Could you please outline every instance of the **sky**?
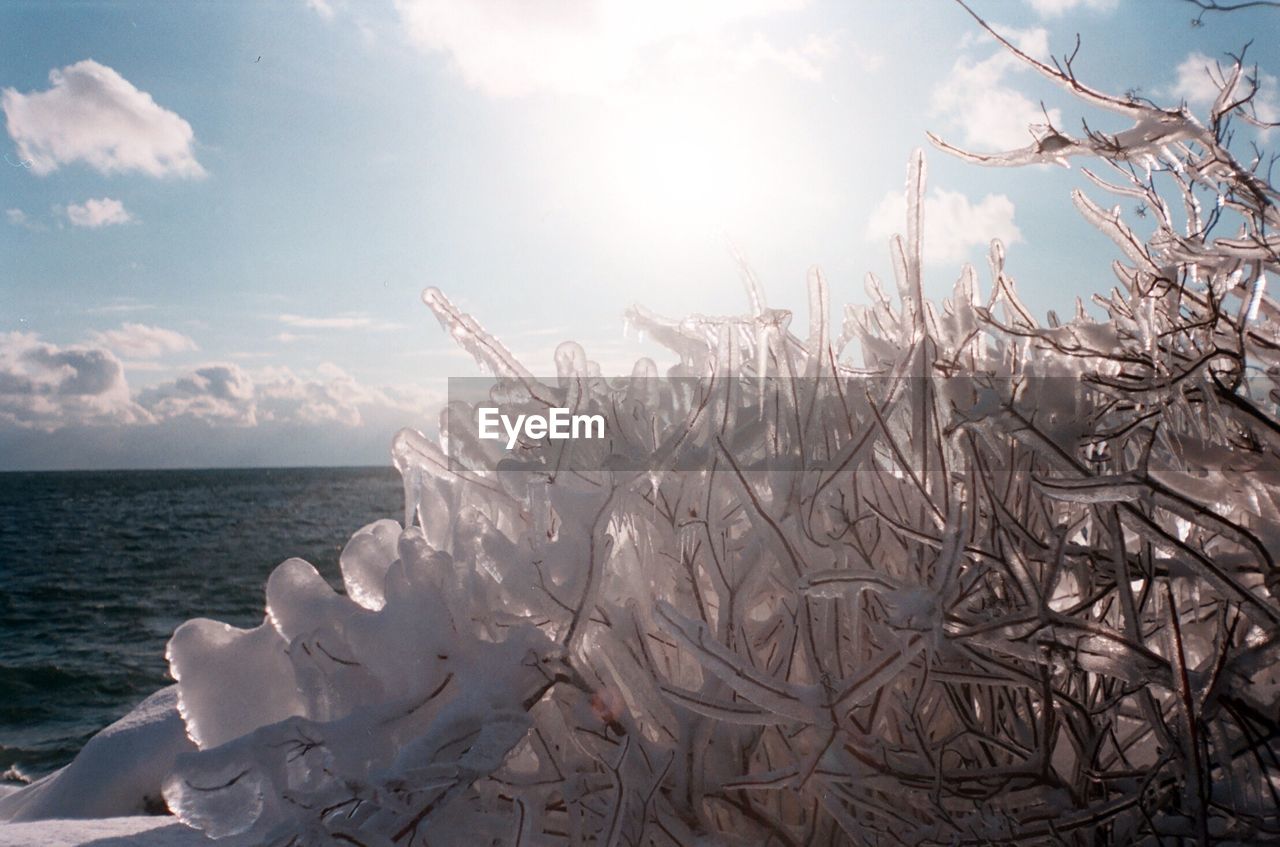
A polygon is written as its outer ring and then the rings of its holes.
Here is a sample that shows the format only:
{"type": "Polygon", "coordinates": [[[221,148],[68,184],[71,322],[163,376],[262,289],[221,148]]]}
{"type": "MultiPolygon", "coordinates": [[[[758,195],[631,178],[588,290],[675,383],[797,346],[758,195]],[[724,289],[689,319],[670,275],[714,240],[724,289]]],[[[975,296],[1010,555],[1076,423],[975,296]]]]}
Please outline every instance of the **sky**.
{"type": "MultiPolygon", "coordinates": [[[[663,352],[623,332],[622,311],[634,302],[666,315],[741,313],[747,307],[735,254],[743,256],[764,284],[770,304],[806,317],[805,272],[820,265],[837,304],[863,301],[865,272],[891,277],[888,240],[904,227],[903,181],[912,149],[928,148],[925,254],[928,294],[946,297],[966,260],[984,273],[988,240],[1001,238],[1021,294],[1036,311],[1071,312],[1076,297],[1110,288],[1113,249],[1072,210],[1068,191],[1086,185],[1078,169],[987,170],[928,147],[926,130],[975,151],[1021,148],[1047,116],[1064,129],[1106,124],[1012,59],[952,0],[542,0],[288,0],[206,3],[9,0],[0,6],[0,102],[4,124],[0,170],[0,470],[388,464],[391,436],[403,425],[431,431],[450,376],[478,375],[421,304],[421,289],[436,285],[495,334],[536,374],[554,373],[552,353],[561,340],[579,340],[606,374],[627,374],[634,359],[663,352]]],[[[1260,117],[1280,113],[1278,13],[1265,9],[1203,16],[1185,0],[971,0],[976,10],[1034,56],[1065,55],[1082,39],[1074,69],[1090,85],[1206,112],[1214,92],[1206,68],[1247,43],[1261,80],[1260,117]]]]}

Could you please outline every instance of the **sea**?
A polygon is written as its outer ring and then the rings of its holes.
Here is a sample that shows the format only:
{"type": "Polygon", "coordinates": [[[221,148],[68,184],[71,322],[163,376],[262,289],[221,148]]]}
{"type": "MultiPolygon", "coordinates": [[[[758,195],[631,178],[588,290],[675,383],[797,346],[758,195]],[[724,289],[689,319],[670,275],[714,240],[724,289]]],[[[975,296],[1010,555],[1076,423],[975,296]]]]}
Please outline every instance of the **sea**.
{"type": "Polygon", "coordinates": [[[248,628],[263,622],[265,581],[275,565],[295,555],[309,561],[340,591],[339,554],[354,531],[378,518],[402,518],[403,489],[394,467],[366,468],[238,469],[25,473],[0,473],[0,772],[10,780],[32,780],[69,762],[87,739],[156,690],[171,683],[164,648],[174,628],[190,618],[205,617],[248,628]]]}

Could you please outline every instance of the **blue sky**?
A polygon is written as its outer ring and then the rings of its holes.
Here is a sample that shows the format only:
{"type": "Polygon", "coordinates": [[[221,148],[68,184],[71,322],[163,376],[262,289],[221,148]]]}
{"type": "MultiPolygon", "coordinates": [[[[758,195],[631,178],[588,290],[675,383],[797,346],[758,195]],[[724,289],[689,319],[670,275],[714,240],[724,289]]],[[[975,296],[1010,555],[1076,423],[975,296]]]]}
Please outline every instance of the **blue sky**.
{"type": "MultiPolygon", "coordinates": [[[[0,5],[0,75],[5,127],[0,189],[0,469],[386,463],[389,440],[400,425],[430,428],[448,376],[475,375],[419,302],[423,286],[437,285],[508,343],[534,373],[553,372],[551,350],[573,337],[611,374],[656,350],[622,334],[622,310],[634,302],[671,315],[736,312],[746,306],[730,245],[737,245],[764,282],[772,305],[793,308],[803,320],[806,268],[821,265],[839,303],[861,300],[864,272],[889,273],[887,238],[896,229],[907,158],[929,130],[976,150],[1026,145],[1043,102],[1069,131],[1079,127],[1080,107],[1003,55],[950,0],[652,0],[643,4],[600,0],[370,0],[278,0],[270,3],[16,2],[0,5]]],[[[1206,64],[1254,39],[1249,55],[1262,69],[1261,110],[1276,110],[1278,12],[1263,10],[1208,16],[1193,28],[1194,6],[1181,0],[974,0],[975,8],[1033,52],[1064,54],[1082,37],[1076,72],[1095,86],[1206,110],[1206,64]]],[[[965,260],[982,264],[990,236],[1007,241],[1010,269],[1033,308],[1070,311],[1075,297],[1110,287],[1111,249],[1072,211],[1067,191],[1083,183],[1077,169],[983,170],[929,151],[931,198],[926,225],[930,293],[945,296],[965,260]]]]}

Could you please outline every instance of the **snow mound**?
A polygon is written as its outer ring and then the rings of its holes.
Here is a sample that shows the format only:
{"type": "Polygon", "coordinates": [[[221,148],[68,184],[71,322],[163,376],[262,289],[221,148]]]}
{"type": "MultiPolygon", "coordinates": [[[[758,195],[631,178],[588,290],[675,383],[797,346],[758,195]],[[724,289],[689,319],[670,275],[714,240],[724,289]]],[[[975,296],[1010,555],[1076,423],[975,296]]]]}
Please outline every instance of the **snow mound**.
{"type": "MultiPolygon", "coordinates": [[[[0,798],[0,821],[24,822],[60,818],[66,819],[107,818],[146,814],[163,808],[161,784],[179,754],[194,749],[177,708],[177,686],[170,686],[151,695],[128,714],[93,737],[70,764],[32,784],[0,798]]],[[[24,843],[46,843],[42,840],[24,843]]]]}

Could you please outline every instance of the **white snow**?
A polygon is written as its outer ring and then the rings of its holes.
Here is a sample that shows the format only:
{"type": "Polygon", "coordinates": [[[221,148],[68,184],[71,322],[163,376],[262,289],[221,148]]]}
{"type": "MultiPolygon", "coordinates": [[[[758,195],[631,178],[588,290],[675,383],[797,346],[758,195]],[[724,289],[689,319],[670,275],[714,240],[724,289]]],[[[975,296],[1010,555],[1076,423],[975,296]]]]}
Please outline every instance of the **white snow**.
{"type": "Polygon", "coordinates": [[[29,785],[0,798],[0,821],[24,822],[55,818],[104,818],[142,814],[161,803],[161,784],[178,754],[194,749],[177,708],[177,687],[170,686],[150,696],[131,712],[93,737],[69,765],[29,785]]]}
{"type": "Polygon", "coordinates": [[[57,819],[24,823],[0,824],[0,847],[79,847],[83,845],[96,847],[205,847],[215,844],[225,847],[248,847],[249,841],[230,839],[214,842],[199,831],[185,826],[170,816],[133,816],[83,820],[57,819]]]}

